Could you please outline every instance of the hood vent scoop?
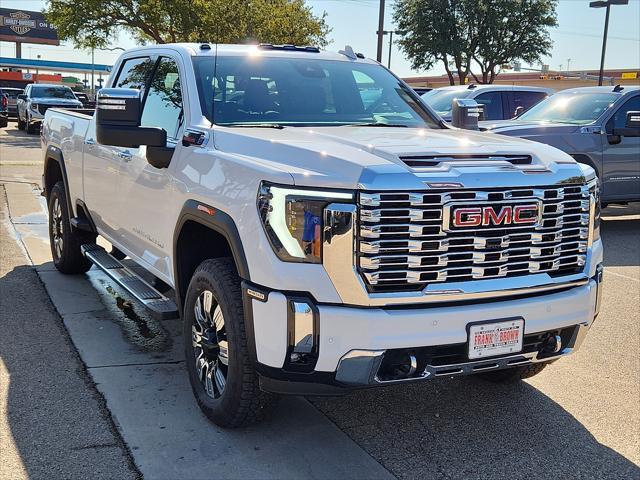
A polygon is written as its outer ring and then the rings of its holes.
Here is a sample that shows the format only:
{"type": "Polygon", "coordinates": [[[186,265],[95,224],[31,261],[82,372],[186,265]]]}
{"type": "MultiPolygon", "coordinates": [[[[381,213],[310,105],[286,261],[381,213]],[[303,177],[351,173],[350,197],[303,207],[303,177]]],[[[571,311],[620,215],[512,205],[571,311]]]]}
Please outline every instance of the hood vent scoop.
{"type": "Polygon", "coordinates": [[[438,167],[444,164],[478,164],[478,166],[483,166],[489,163],[493,164],[507,162],[513,165],[531,165],[533,158],[529,155],[484,155],[464,154],[462,155],[429,155],[407,156],[401,156],[400,159],[408,166],[415,169],[434,167],[438,167]]]}

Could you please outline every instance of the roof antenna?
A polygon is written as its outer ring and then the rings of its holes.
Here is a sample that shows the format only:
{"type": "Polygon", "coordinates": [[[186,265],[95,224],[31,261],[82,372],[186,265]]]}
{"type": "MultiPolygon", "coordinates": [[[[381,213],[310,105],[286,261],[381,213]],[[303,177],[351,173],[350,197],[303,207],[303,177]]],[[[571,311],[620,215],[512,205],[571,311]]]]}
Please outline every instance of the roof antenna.
{"type": "Polygon", "coordinates": [[[346,45],[344,49],[345,50],[341,50],[337,53],[344,55],[353,60],[355,60],[358,58],[352,47],[350,45],[346,45]]]}

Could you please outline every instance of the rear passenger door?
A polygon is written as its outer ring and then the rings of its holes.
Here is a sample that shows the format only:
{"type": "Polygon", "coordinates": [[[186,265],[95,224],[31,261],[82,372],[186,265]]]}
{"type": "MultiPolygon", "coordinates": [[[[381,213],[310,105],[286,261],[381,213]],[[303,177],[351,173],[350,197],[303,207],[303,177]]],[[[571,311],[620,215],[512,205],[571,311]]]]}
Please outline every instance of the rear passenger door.
{"type": "MultiPolygon", "coordinates": [[[[85,202],[99,230],[112,241],[120,246],[121,240],[121,211],[124,206],[121,191],[121,167],[129,153],[127,148],[98,144],[96,140],[95,115],[90,124],[85,138],[84,153],[84,196],[85,202]]],[[[149,77],[156,62],[148,56],[126,58],[122,63],[112,86],[123,88],[137,88],[144,92],[149,77]]]]}
{"type": "Polygon", "coordinates": [[[518,110],[520,108],[519,114],[527,110],[544,99],[548,96],[545,92],[515,90],[511,92],[503,92],[508,99],[507,105],[506,120],[515,117],[518,110]]]}

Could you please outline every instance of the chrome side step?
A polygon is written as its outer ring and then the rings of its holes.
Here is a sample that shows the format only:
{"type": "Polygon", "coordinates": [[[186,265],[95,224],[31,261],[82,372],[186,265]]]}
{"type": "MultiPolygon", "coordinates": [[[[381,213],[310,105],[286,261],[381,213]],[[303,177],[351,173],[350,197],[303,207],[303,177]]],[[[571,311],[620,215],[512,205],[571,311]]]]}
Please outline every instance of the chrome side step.
{"type": "Polygon", "coordinates": [[[178,318],[179,314],[175,302],[165,296],[150,285],[138,275],[128,268],[97,244],[85,244],[81,246],[83,254],[93,263],[102,270],[140,302],[143,306],[147,308],[153,317],[161,320],[168,319],[178,318]]]}

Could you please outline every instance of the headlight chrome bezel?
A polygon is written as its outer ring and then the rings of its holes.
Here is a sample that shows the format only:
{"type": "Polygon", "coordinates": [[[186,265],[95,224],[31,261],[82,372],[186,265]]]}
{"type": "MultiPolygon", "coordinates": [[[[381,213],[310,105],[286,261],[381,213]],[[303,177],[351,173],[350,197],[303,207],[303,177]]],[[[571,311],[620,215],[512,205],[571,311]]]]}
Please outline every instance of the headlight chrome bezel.
{"type": "Polygon", "coordinates": [[[279,259],[286,262],[318,264],[322,263],[322,250],[324,230],[324,210],[328,205],[337,201],[344,203],[353,203],[355,198],[353,191],[323,189],[274,184],[263,181],[260,185],[257,197],[257,207],[259,217],[273,251],[279,259]],[[302,225],[298,225],[297,221],[302,221],[302,225]]]}

